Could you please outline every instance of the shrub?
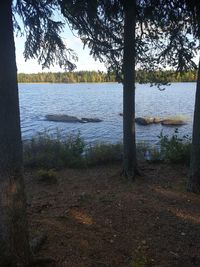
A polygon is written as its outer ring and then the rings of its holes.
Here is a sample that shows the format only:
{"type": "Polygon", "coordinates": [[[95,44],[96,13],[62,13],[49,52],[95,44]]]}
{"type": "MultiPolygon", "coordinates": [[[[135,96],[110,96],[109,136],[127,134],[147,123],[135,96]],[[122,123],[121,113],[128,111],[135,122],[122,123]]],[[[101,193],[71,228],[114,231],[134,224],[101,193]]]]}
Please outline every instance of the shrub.
{"type": "Polygon", "coordinates": [[[119,161],[122,157],[122,144],[108,144],[100,143],[93,146],[86,147],[84,142],[79,133],[76,135],[70,135],[63,139],[61,137],[58,132],[56,138],[52,138],[47,132],[42,134],[38,134],[30,140],[24,143],[24,165],[28,167],[46,169],[60,169],[64,167],[84,167],[88,165],[92,165],[110,162],[119,161]]]}
{"type": "Polygon", "coordinates": [[[178,135],[178,130],[177,128],[171,138],[167,135],[163,135],[163,132],[158,136],[160,140],[160,142],[159,140],[160,146],[161,154],[164,160],[171,163],[182,163],[189,164],[190,159],[191,147],[191,137],[190,139],[187,135],[180,138],[178,135]]]}
{"type": "Polygon", "coordinates": [[[30,167],[37,167],[47,169],[53,169],[51,168],[59,169],[65,167],[77,167],[83,164],[83,159],[82,155],[85,147],[85,144],[79,133],[76,135],[68,135],[65,139],[61,139],[58,133],[56,138],[52,138],[51,136],[46,133],[38,134],[33,138],[31,140],[24,143],[24,162],[25,166],[30,167]]]}
{"type": "Polygon", "coordinates": [[[101,164],[106,163],[117,161],[120,161],[122,158],[122,144],[118,143],[119,144],[112,144],[98,143],[97,145],[91,146],[86,150],[85,155],[86,164],[89,165],[101,164]]]}
{"type": "MultiPolygon", "coordinates": [[[[84,142],[79,133],[76,135],[70,135],[63,139],[59,134],[54,138],[47,133],[38,134],[30,140],[24,143],[24,164],[26,167],[39,168],[48,170],[53,169],[60,169],[66,167],[85,167],[90,165],[103,164],[122,160],[123,151],[123,147],[121,143],[115,144],[110,144],[100,143],[87,147],[84,142]]],[[[137,144],[137,154],[138,158],[144,158],[151,162],[157,162],[163,160],[172,163],[189,163],[191,146],[191,140],[186,135],[182,138],[178,138],[178,131],[177,128],[171,138],[167,135],[163,135],[163,131],[159,136],[159,146],[154,147],[148,146],[145,142],[137,144]]]]}
{"type": "Polygon", "coordinates": [[[40,181],[45,182],[52,183],[56,183],[57,181],[57,177],[56,172],[52,169],[48,170],[40,169],[37,171],[37,175],[40,181]]]}

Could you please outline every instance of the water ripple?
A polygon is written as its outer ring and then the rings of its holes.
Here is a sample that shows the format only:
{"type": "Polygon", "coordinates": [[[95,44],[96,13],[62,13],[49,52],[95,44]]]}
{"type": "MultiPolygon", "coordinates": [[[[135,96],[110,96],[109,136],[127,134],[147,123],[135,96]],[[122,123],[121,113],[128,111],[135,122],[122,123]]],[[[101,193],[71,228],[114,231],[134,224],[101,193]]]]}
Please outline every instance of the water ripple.
{"type": "MultiPolygon", "coordinates": [[[[122,99],[122,85],[115,83],[105,83],[103,84],[19,84],[21,123],[22,135],[24,139],[30,138],[36,133],[48,130],[52,134],[59,130],[64,137],[67,134],[81,132],[81,134],[87,142],[94,142],[101,141],[114,143],[122,140],[122,119],[119,115],[123,108],[122,99]],[[104,121],[100,123],[88,123],[84,124],[74,123],[59,123],[46,121],[44,116],[48,114],[66,114],[79,117],[98,117],[104,121]]],[[[184,115],[188,117],[189,121],[188,125],[180,127],[180,135],[187,134],[191,135],[192,129],[192,120],[194,107],[195,89],[195,83],[174,83],[165,90],[161,92],[155,87],[151,87],[148,85],[136,85],[136,116],[152,116],[165,117],[179,115],[184,115]]],[[[136,125],[136,135],[138,141],[157,142],[160,131],[163,130],[165,134],[172,134],[175,128],[165,127],[158,125],[142,126],[136,125]]]]}

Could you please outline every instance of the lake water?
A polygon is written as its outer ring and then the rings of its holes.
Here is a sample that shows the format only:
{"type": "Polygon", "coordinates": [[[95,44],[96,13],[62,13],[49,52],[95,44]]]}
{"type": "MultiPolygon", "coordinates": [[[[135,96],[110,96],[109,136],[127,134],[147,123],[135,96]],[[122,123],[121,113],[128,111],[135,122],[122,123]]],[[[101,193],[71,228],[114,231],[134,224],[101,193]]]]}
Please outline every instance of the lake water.
{"type": "MultiPolygon", "coordinates": [[[[21,120],[22,136],[24,140],[30,138],[38,132],[48,131],[50,133],[55,134],[58,130],[63,136],[80,131],[81,135],[88,143],[101,142],[115,143],[122,140],[122,117],[118,115],[122,110],[122,85],[115,83],[83,83],[81,84],[19,84],[20,107],[21,115],[21,120]],[[80,117],[98,118],[104,120],[99,123],[73,123],[51,122],[45,120],[46,114],[65,114],[80,117]]],[[[158,88],[147,85],[136,85],[136,117],[142,116],[165,117],[180,115],[187,117],[188,123],[189,124],[179,127],[179,134],[183,135],[187,134],[191,136],[192,130],[192,123],[194,107],[195,91],[196,83],[173,83],[163,91],[158,90],[158,88]]],[[[163,128],[163,133],[171,135],[174,131],[175,127],[168,127],[158,124],[143,126],[136,125],[136,133],[137,141],[144,141],[150,143],[154,143],[158,141],[158,136],[163,128]]]]}

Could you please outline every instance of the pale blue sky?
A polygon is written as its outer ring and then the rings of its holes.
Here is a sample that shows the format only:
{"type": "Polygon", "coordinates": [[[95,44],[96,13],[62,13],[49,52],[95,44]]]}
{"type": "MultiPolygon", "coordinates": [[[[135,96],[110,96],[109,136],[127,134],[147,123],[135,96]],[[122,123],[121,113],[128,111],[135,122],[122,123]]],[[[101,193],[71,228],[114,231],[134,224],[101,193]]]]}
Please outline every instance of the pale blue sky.
{"type": "MultiPolygon", "coordinates": [[[[77,66],[76,70],[78,71],[81,70],[85,70],[106,71],[105,65],[104,64],[99,62],[100,61],[95,61],[91,55],[89,55],[89,50],[87,47],[83,50],[83,44],[80,39],[72,33],[67,24],[66,23],[65,29],[62,34],[63,39],[64,41],[67,45],[67,47],[73,49],[76,53],[78,57],[78,62],[76,62],[76,66],[77,66]]],[[[64,71],[57,66],[53,66],[49,69],[42,69],[41,65],[37,64],[37,60],[29,60],[25,62],[23,55],[25,37],[15,36],[16,57],[18,72],[19,73],[23,72],[24,73],[28,73],[47,72],[51,71],[53,72],[64,71]]],[[[194,60],[198,65],[199,57],[199,52],[198,54],[194,60]]]]}
{"type": "MultiPolygon", "coordinates": [[[[68,27],[67,25],[65,30],[62,34],[62,36],[68,47],[72,49],[77,53],[78,57],[78,62],[76,62],[77,68],[76,70],[93,70],[98,71],[96,70],[106,71],[104,64],[94,60],[90,54],[89,56],[89,50],[87,47],[83,50],[83,45],[80,39],[79,38],[74,36],[68,27]]],[[[23,55],[24,47],[24,43],[25,37],[15,36],[16,57],[18,72],[19,73],[23,72],[24,73],[32,73],[53,71],[57,72],[58,71],[63,71],[57,66],[52,67],[49,69],[42,69],[42,68],[37,62],[37,60],[28,60],[25,62],[23,55]]]]}

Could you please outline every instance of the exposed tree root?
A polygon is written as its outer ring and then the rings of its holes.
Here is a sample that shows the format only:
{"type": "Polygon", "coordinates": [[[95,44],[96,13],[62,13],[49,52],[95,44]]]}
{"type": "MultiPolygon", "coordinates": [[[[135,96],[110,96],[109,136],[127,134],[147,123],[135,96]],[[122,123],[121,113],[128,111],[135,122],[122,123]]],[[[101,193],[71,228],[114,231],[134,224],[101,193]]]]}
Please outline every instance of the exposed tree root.
{"type": "Polygon", "coordinates": [[[138,176],[142,176],[140,171],[139,171],[138,167],[135,167],[132,171],[126,170],[127,169],[123,168],[120,174],[122,176],[123,176],[129,180],[130,180],[134,181],[137,175],[138,176]]]}

